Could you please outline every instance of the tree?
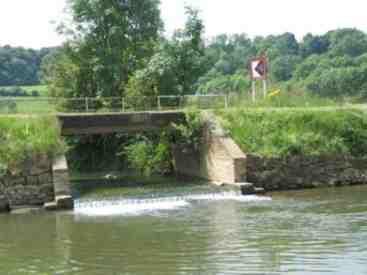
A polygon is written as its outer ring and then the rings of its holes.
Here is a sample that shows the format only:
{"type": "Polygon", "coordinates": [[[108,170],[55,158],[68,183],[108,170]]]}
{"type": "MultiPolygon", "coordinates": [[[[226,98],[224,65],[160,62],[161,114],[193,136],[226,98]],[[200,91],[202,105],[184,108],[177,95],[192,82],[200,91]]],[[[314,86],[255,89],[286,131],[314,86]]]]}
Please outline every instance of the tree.
{"type": "Polygon", "coordinates": [[[59,29],[62,34],[66,35],[69,39],[52,72],[49,76],[54,91],[61,91],[69,80],[70,76],[61,72],[66,72],[68,67],[73,68],[74,75],[73,84],[69,84],[63,96],[99,96],[103,97],[120,96],[124,92],[127,81],[134,71],[143,67],[144,61],[152,55],[154,46],[158,40],[162,25],[159,8],[159,0],[69,0],[69,7],[72,17],[72,25],[61,25],[59,29]]]}
{"type": "Polygon", "coordinates": [[[302,43],[300,45],[300,51],[302,56],[305,57],[316,54],[322,54],[328,51],[328,48],[330,44],[330,42],[326,36],[315,36],[311,34],[307,34],[303,39],[302,43]]]}
{"type": "Polygon", "coordinates": [[[272,75],[276,81],[286,81],[290,80],[293,76],[293,74],[297,66],[301,61],[302,60],[299,56],[291,55],[285,55],[279,57],[273,61],[271,65],[271,69],[272,75]]]}
{"type": "Polygon", "coordinates": [[[128,94],[132,96],[151,96],[169,94],[183,95],[195,93],[197,81],[207,70],[207,59],[205,56],[205,47],[202,36],[204,31],[204,26],[197,10],[187,7],[186,10],[187,20],[185,29],[180,31],[176,31],[171,40],[161,40],[160,46],[156,48],[156,52],[143,69],[136,71],[134,75],[130,80],[128,86],[128,94]]]}
{"type": "Polygon", "coordinates": [[[18,47],[5,46],[0,48],[0,86],[29,85],[35,85],[40,83],[39,73],[41,61],[43,57],[54,50],[53,48],[44,48],[40,50],[24,49],[26,48],[18,47]]]}
{"type": "Polygon", "coordinates": [[[329,51],[332,56],[338,56],[347,55],[352,57],[356,57],[366,52],[367,50],[367,37],[365,33],[356,29],[338,29],[340,30],[330,31],[326,35],[330,42],[330,47],[329,51]]]}

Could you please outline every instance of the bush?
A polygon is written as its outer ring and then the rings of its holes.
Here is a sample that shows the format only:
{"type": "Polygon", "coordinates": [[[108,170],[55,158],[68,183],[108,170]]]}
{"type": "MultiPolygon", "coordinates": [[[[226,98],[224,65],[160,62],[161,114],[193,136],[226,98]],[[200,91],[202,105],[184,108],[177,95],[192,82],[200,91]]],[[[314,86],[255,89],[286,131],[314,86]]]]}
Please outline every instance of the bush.
{"type": "Polygon", "coordinates": [[[156,144],[153,140],[143,136],[138,137],[136,141],[126,147],[124,151],[131,168],[133,168],[141,172],[146,176],[150,176],[153,174],[169,174],[172,170],[172,158],[170,150],[170,146],[165,137],[164,133],[160,138],[159,142],[156,144]]]}
{"type": "Polygon", "coordinates": [[[123,149],[123,157],[126,157],[130,167],[142,172],[145,176],[149,176],[153,174],[168,174],[172,172],[173,166],[173,160],[171,152],[171,148],[172,144],[189,146],[197,149],[200,143],[203,124],[202,123],[199,112],[191,110],[186,113],[186,120],[184,123],[176,124],[162,131],[160,135],[148,134],[138,136],[133,139],[130,144],[123,149]]]}

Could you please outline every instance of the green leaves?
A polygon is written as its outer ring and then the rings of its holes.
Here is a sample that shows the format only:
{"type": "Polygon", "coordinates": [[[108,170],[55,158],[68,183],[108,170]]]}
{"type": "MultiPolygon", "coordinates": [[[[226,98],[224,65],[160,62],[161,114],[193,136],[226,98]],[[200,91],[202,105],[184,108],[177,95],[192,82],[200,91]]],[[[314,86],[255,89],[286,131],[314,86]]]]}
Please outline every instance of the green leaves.
{"type": "Polygon", "coordinates": [[[137,70],[142,68],[145,60],[153,54],[154,42],[158,39],[162,24],[160,17],[159,0],[70,0],[69,5],[73,21],[63,32],[70,39],[63,49],[63,54],[58,55],[52,66],[46,64],[45,68],[50,68],[48,75],[49,82],[55,95],[69,97],[75,96],[80,97],[86,96],[91,97],[99,96],[104,97],[117,97],[123,95],[129,77],[137,70]],[[72,69],[72,77],[67,73],[72,69]]]}
{"type": "Polygon", "coordinates": [[[347,155],[363,157],[367,155],[367,120],[364,113],[357,111],[347,111],[333,110],[327,111],[323,110],[317,111],[279,111],[275,112],[261,111],[251,111],[238,110],[236,111],[224,111],[219,114],[225,122],[223,125],[229,130],[232,136],[246,153],[251,153],[274,157],[285,157],[295,155],[347,155]]]}

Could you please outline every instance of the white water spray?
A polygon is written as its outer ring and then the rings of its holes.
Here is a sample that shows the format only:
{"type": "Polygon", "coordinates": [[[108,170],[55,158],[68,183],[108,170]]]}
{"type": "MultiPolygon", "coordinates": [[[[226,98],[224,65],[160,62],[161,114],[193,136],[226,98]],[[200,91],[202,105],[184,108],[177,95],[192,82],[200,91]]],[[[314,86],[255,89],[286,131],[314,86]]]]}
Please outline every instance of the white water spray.
{"type": "Polygon", "coordinates": [[[75,201],[75,214],[85,216],[113,216],[134,215],[138,215],[151,212],[167,210],[175,210],[181,208],[190,206],[192,202],[207,201],[230,201],[247,202],[270,201],[271,197],[262,197],[254,195],[248,196],[241,196],[238,192],[231,192],[216,193],[204,194],[199,194],[184,196],[169,197],[165,198],[144,199],[128,200],[124,199],[114,200],[88,201],[75,201]]]}

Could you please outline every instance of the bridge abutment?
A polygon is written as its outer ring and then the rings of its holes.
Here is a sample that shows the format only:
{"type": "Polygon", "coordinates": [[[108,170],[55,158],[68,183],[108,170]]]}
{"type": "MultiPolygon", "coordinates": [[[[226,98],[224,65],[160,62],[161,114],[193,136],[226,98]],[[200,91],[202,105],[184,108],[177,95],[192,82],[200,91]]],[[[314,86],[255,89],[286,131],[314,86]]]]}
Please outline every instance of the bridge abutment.
{"type": "Polygon", "coordinates": [[[174,146],[174,156],[175,168],[178,175],[186,177],[199,178],[206,180],[219,185],[227,184],[240,186],[246,182],[246,156],[233,140],[220,125],[213,114],[206,112],[202,114],[205,125],[203,132],[202,141],[198,149],[179,146],[174,146]]]}

